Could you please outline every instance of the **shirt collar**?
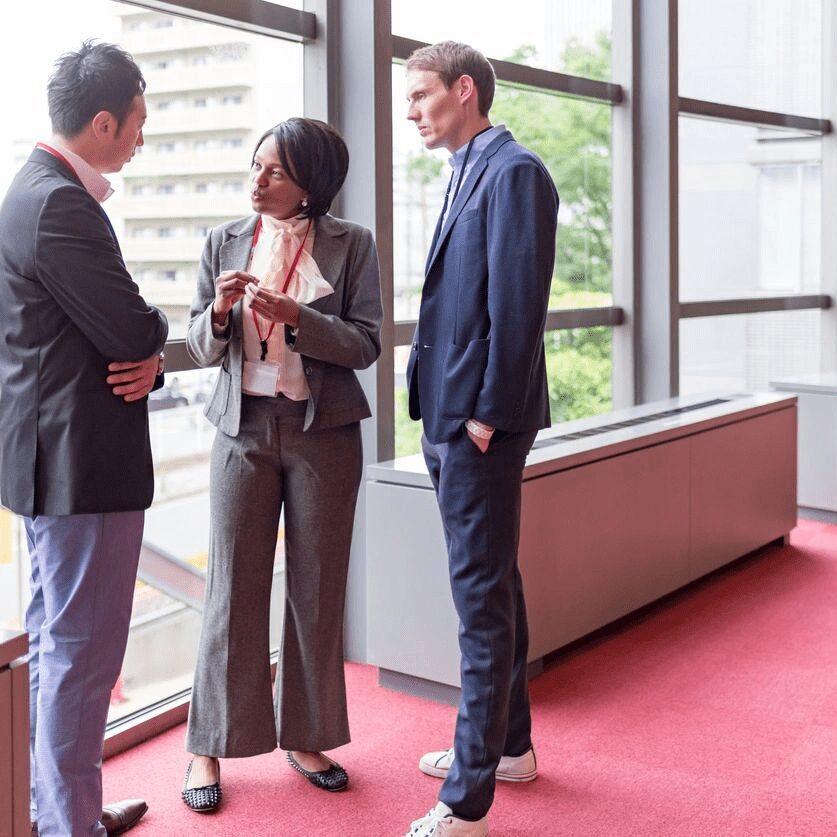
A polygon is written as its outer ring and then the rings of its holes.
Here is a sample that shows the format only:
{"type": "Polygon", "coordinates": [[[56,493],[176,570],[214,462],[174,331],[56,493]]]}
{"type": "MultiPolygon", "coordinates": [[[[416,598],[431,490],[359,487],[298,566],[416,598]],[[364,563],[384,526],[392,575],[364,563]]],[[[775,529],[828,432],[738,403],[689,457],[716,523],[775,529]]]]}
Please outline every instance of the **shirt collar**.
{"type": "MultiPolygon", "coordinates": [[[[469,164],[476,161],[485,149],[497,135],[506,130],[505,124],[500,124],[492,127],[475,136],[469,160],[469,164]]],[[[451,166],[454,170],[458,170],[461,166],[469,143],[465,143],[451,155],[448,161],[451,166]]]]}
{"type": "Polygon", "coordinates": [[[96,170],[84,159],[53,139],[43,144],[53,148],[61,154],[73,168],[83,186],[99,204],[107,200],[114,192],[109,180],[96,170]]]}
{"type": "Polygon", "coordinates": [[[264,230],[274,234],[282,232],[288,233],[292,235],[301,235],[305,233],[309,223],[310,218],[305,218],[295,217],[283,220],[275,218],[271,216],[262,214],[261,217],[264,230]]]}

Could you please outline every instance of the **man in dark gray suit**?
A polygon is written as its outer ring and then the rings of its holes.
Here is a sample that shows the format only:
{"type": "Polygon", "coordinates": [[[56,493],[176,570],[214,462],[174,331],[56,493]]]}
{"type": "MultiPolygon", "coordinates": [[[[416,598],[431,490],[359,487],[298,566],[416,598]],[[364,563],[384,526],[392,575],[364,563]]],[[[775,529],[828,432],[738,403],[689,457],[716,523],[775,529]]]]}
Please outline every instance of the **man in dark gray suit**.
{"type": "Polygon", "coordinates": [[[452,595],[460,622],[461,697],[453,748],[427,753],[418,764],[423,773],[444,779],[437,806],[412,825],[407,837],[486,837],[496,781],[527,782],[537,778],[527,685],[528,630],[522,583],[517,561],[523,468],[537,431],[550,423],[543,336],[554,261],[558,197],[549,174],[537,155],[518,144],[504,125],[492,125],[489,116],[495,85],[494,69],[481,53],[462,43],[444,42],[416,50],[407,62],[408,119],[415,122],[426,147],[451,151],[452,177],[428,256],[418,322],[407,374],[411,417],[423,420],[422,449],[436,493],[447,542],[452,595]]]}
{"type": "Polygon", "coordinates": [[[161,350],[168,332],[165,316],[144,301],[126,268],[111,225],[100,205],[112,192],[102,173],[119,171],[143,142],[142,127],[145,120],[144,79],[130,56],[113,45],[88,43],[59,59],[47,90],[54,136],[37,146],[13,182],[0,209],[0,427],[0,502],[24,518],[32,567],[31,600],[26,619],[30,642],[32,813],[39,835],[101,835],[121,833],[131,827],[148,808],[140,799],[102,809],[101,762],[109,696],[120,670],[126,645],[144,516],[153,496],[153,475],[145,395],[161,380],[161,350]]]}

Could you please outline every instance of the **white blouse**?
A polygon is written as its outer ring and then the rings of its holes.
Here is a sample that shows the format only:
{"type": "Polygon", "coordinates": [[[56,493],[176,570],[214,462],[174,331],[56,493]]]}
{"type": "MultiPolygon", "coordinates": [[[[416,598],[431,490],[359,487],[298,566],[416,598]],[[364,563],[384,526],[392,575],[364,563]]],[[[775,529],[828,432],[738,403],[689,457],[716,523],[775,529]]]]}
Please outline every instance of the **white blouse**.
{"type": "MultiPolygon", "coordinates": [[[[285,292],[298,303],[305,304],[333,293],[333,288],[323,277],[312,256],[315,228],[313,221],[306,239],[305,234],[310,220],[306,218],[279,220],[262,214],[260,235],[251,256],[248,272],[259,278],[261,287],[281,291],[296,254],[303,247],[296,269],[285,292]]],[[[281,394],[295,401],[306,400],[310,394],[304,375],[301,356],[286,345],[284,325],[277,322],[270,333],[271,323],[256,315],[259,324],[257,329],[249,299],[246,295],[242,302],[244,350],[245,361],[261,361],[261,342],[269,333],[267,359],[279,366],[276,395],[281,394]]],[[[243,392],[253,395],[264,394],[250,392],[244,387],[243,392]]]]}

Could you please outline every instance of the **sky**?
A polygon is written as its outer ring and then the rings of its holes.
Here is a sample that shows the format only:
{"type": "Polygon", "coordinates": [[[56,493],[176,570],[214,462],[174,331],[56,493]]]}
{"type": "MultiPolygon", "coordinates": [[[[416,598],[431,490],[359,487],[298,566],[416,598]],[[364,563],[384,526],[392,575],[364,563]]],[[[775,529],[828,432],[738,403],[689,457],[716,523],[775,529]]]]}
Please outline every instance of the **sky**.
{"type": "Polygon", "coordinates": [[[7,18],[0,34],[0,76],[5,82],[0,88],[0,110],[4,115],[0,129],[0,189],[4,191],[14,171],[12,140],[24,136],[49,136],[45,88],[55,59],[64,52],[78,48],[85,36],[113,40],[119,31],[119,24],[113,13],[113,8],[125,6],[103,0],[75,0],[71,4],[55,0],[32,0],[16,5],[14,15],[7,18]]]}

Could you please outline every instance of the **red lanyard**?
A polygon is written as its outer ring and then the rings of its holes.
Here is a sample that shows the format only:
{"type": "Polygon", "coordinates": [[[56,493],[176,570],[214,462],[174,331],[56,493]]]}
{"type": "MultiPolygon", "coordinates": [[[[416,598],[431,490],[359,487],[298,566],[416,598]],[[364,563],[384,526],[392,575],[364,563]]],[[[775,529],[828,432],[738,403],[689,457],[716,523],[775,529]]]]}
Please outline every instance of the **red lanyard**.
{"type": "Polygon", "coordinates": [[[66,157],[57,150],[46,144],[41,142],[37,142],[36,147],[44,150],[53,155],[67,166],[76,178],[80,181],[81,179],[73,166],[66,158],[66,157]]]}
{"type": "MultiPolygon", "coordinates": [[[[286,294],[291,280],[296,270],[303,251],[304,246],[311,228],[312,220],[309,219],[305,234],[287,273],[280,293],[286,294]]],[[[251,307],[251,312],[261,348],[261,361],[266,360],[267,354],[268,342],[273,332],[275,325],[275,320],[271,322],[266,336],[263,338],[256,313],[251,307]]],[[[262,227],[262,220],[260,216],[254,231],[249,263],[252,263],[253,256],[255,251],[256,245],[259,239],[262,227]]]]}

